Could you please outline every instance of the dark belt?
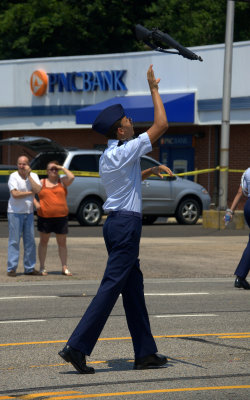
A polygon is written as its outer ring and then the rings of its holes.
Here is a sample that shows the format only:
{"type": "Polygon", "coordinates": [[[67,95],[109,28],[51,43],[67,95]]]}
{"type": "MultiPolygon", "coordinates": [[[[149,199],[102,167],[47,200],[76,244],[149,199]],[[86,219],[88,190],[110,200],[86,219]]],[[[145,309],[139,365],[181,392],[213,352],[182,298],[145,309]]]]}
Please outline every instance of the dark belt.
{"type": "Polygon", "coordinates": [[[112,211],[108,213],[109,216],[122,215],[126,215],[140,217],[138,218],[142,219],[142,214],[138,212],[129,211],[123,210],[118,210],[116,211],[112,211]]]}

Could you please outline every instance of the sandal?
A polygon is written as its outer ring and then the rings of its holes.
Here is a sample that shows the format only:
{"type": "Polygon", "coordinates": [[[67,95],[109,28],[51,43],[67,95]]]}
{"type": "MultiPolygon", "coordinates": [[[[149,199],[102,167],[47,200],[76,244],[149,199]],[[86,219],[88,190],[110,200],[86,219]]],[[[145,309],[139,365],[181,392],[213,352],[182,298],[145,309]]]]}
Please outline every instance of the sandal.
{"type": "Polygon", "coordinates": [[[47,270],[44,268],[45,269],[40,269],[40,275],[45,276],[49,275],[48,274],[47,270]]]}
{"type": "Polygon", "coordinates": [[[72,276],[72,274],[68,269],[67,267],[66,269],[62,271],[62,275],[68,276],[72,276]]]}

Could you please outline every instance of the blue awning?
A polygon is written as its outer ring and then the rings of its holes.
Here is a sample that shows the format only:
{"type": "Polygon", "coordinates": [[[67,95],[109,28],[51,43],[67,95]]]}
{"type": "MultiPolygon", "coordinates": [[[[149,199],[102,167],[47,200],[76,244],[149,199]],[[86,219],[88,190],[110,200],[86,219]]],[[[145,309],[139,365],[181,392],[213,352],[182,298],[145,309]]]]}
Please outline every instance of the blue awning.
{"type": "MultiPolygon", "coordinates": [[[[92,124],[99,113],[105,108],[114,104],[121,103],[127,116],[132,118],[135,123],[144,123],[153,122],[154,118],[154,110],[151,95],[139,95],[137,96],[129,96],[115,97],[105,101],[89,106],[80,109],[76,111],[76,124],[92,124]]],[[[174,123],[193,123],[194,119],[195,93],[172,93],[170,94],[165,94],[161,95],[162,100],[167,113],[168,121],[174,123]]]]}

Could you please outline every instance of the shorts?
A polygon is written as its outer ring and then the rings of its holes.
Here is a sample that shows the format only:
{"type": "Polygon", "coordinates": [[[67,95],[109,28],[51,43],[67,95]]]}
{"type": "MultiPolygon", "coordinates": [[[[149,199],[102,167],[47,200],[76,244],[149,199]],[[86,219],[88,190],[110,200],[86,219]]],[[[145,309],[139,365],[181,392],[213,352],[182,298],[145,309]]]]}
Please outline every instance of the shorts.
{"type": "Polygon", "coordinates": [[[67,234],[68,232],[68,218],[67,216],[63,217],[49,218],[45,218],[38,216],[37,223],[37,228],[39,232],[45,233],[49,233],[53,232],[57,234],[67,234]]]}

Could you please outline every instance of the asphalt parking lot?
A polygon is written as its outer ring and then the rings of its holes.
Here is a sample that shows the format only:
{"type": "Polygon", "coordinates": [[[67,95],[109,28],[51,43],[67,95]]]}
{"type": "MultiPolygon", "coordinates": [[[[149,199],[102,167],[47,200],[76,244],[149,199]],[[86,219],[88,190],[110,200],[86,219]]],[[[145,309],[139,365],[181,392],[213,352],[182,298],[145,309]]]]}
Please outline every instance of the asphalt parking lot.
{"type": "Polygon", "coordinates": [[[0,400],[15,399],[43,399],[58,400],[87,398],[160,400],[171,399],[199,399],[248,400],[250,396],[250,341],[250,310],[249,291],[233,288],[233,273],[248,239],[248,231],[218,231],[204,230],[201,224],[190,227],[179,226],[172,221],[160,221],[152,226],[143,226],[140,258],[145,280],[145,295],[152,330],[159,352],[168,355],[168,363],[164,368],[141,371],[133,371],[133,351],[121,299],[117,303],[88,362],[97,372],[93,375],[80,375],[68,364],[58,357],[57,353],[63,346],[95,294],[104,270],[107,257],[101,227],[91,228],[80,227],[76,222],[71,222],[68,240],[69,265],[74,277],[64,277],[60,273],[55,237],[51,238],[48,251],[47,264],[49,275],[45,277],[31,277],[23,275],[22,259],[20,260],[17,278],[6,277],[7,221],[1,221],[0,242],[1,267],[0,278],[0,353],[0,400]]]}

